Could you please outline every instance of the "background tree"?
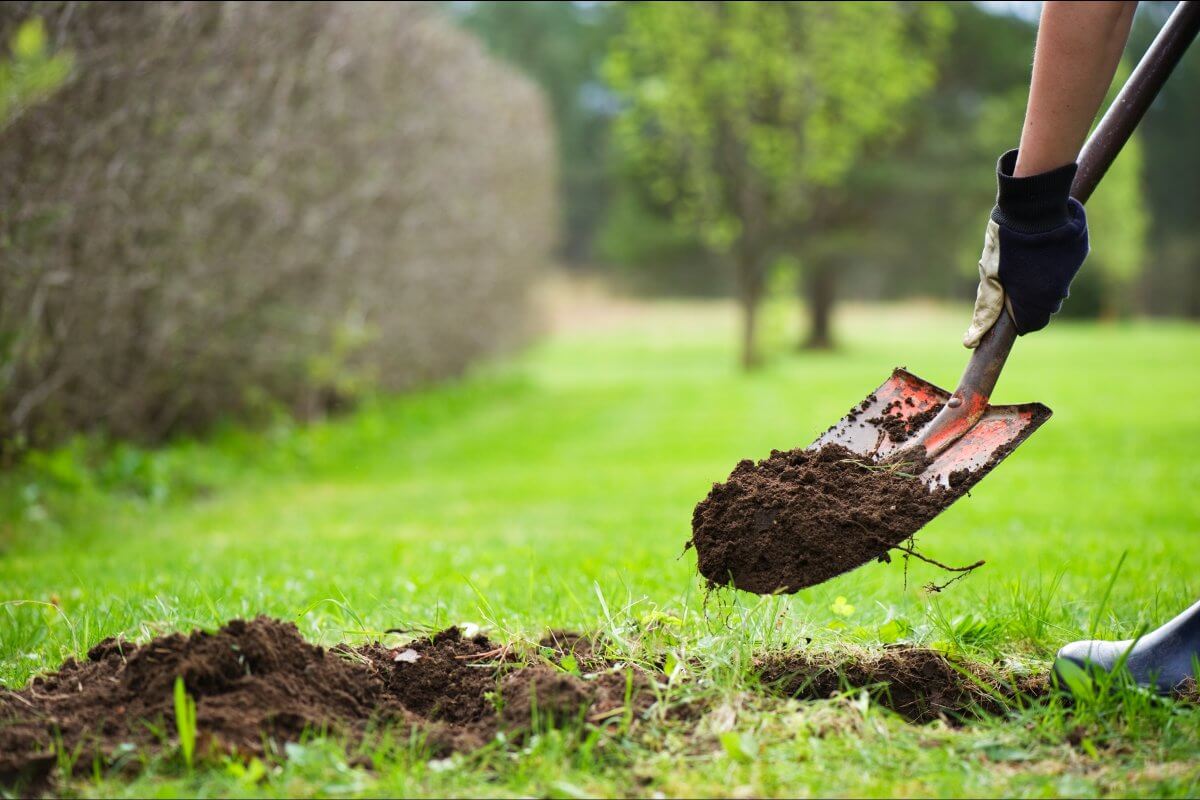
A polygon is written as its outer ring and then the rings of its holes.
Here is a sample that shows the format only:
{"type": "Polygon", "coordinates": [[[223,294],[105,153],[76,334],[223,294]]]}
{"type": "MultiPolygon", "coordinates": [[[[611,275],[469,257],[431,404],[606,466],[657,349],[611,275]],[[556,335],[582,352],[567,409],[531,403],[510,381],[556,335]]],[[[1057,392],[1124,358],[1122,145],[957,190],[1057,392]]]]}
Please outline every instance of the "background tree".
{"type": "MultiPolygon", "coordinates": [[[[1146,310],[1141,287],[1149,257],[1148,235],[1150,218],[1143,177],[1145,163],[1143,141],[1144,131],[1138,130],[1128,141],[1089,201],[1087,208],[1091,252],[1071,291],[1072,296],[1063,306],[1067,315],[1113,319],[1146,310]]],[[[1107,107],[1129,76],[1133,66],[1128,58],[1121,63],[1105,102],[1107,107]]]]}
{"type": "Polygon", "coordinates": [[[766,263],[783,238],[812,215],[816,190],[841,184],[866,145],[901,129],[900,111],[932,84],[935,73],[928,42],[944,32],[946,16],[941,7],[851,3],[810,5],[749,2],[642,4],[627,7],[624,29],[614,41],[604,74],[626,102],[614,128],[615,141],[656,202],[669,209],[671,216],[696,232],[709,249],[732,259],[743,318],[741,337],[742,364],[750,366],[757,362],[756,315],[764,291],[766,263]]]}
{"type": "Polygon", "coordinates": [[[1094,310],[1101,317],[1112,318],[1142,311],[1145,306],[1138,287],[1147,265],[1149,216],[1144,197],[1142,174],[1144,161],[1141,136],[1136,134],[1125,146],[1088,203],[1089,231],[1092,250],[1084,270],[1091,270],[1098,288],[1098,303],[1094,310]]]}
{"type": "MultiPolygon", "coordinates": [[[[936,83],[921,99],[898,110],[904,130],[899,137],[876,137],[860,150],[847,174],[834,186],[810,187],[812,213],[786,233],[802,293],[813,312],[800,336],[803,343],[826,341],[833,294],[869,301],[917,296],[971,300],[983,221],[994,200],[994,182],[989,167],[1000,150],[1015,146],[1027,91],[1038,10],[1018,4],[946,3],[939,11],[953,20],[943,47],[924,49],[936,58],[936,83]]],[[[624,23],[624,3],[501,3],[481,1],[445,3],[455,19],[482,37],[493,51],[528,72],[548,93],[559,129],[565,253],[574,266],[593,266],[628,292],[674,296],[727,296],[736,288],[726,254],[706,249],[697,229],[656,197],[645,170],[608,142],[616,106],[598,65],[624,23]]],[[[1109,203],[1121,222],[1093,232],[1096,244],[1089,268],[1080,274],[1064,313],[1084,316],[1123,311],[1200,315],[1200,239],[1193,222],[1200,210],[1200,156],[1180,132],[1200,128],[1200,60],[1185,57],[1140,126],[1137,140],[1117,164],[1122,171],[1140,157],[1142,178],[1126,181],[1121,171],[1107,177],[1091,205],[1093,217],[1102,223],[1109,203]],[[1136,228],[1123,220],[1146,219],[1142,259],[1116,258],[1114,235],[1137,241],[1136,228]],[[1120,280],[1110,277],[1118,262],[1126,272],[1120,280]],[[1140,188],[1137,200],[1121,183],[1140,188]]],[[[1129,64],[1140,56],[1175,4],[1147,1],[1140,5],[1128,53],[1129,64]]],[[[857,40],[870,47],[870,35],[857,40]]]]}
{"type": "MultiPolygon", "coordinates": [[[[1196,223],[1200,216],[1200,148],[1193,146],[1200,132],[1200,56],[1194,49],[1182,59],[1156,99],[1139,128],[1139,136],[1143,142],[1144,186],[1148,215],[1146,271],[1136,284],[1149,312],[1200,317],[1200,230],[1196,223]]],[[[1174,7],[1174,2],[1142,2],[1136,17],[1127,58],[1131,63],[1144,52],[1174,7]]],[[[1103,183],[1095,199],[1105,190],[1103,183]]]]}
{"type": "Polygon", "coordinates": [[[611,95],[601,80],[600,70],[610,40],[620,26],[622,5],[611,3],[539,2],[474,2],[450,4],[449,10],[460,24],[481,38],[493,54],[520,67],[541,86],[547,97],[556,125],[559,161],[559,193],[562,204],[560,247],[567,264],[586,264],[592,260],[592,242],[612,193],[612,171],[609,166],[607,145],[613,109],[611,95]]]}

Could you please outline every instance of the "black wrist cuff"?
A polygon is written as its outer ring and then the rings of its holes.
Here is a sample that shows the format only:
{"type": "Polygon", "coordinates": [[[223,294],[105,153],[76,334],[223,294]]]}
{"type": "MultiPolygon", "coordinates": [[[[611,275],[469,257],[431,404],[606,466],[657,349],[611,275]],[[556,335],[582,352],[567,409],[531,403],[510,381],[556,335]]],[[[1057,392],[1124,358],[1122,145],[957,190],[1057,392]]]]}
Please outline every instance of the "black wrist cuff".
{"type": "Polygon", "coordinates": [[[1077,170],[1077,164],[1071,163],[1047,172],[1019,178],[1013,176],[1018,150],[1014,149],[1002,154],[997,164],[997,200],[991,216],[994,221],[1019,233],[1032,234],[1047,232],[1070,222],[1068,203],[1071,186],[1077,170]]]}

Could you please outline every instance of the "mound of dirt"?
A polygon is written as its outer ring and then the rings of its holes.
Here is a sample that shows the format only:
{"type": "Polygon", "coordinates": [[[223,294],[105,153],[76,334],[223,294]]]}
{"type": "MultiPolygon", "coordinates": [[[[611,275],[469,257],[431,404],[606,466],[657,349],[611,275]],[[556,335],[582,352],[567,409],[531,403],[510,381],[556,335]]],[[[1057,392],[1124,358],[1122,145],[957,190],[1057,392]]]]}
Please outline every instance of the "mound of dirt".
{"type": "Polygon", "coordinates": [[[512,731],[534,730],[539,727],[556,726],[576,720],[598,723],[610,718],[628,714],[636,716],[647,710],[655,699],[651,682],[645,673],[624,668],[611,669],[588,680],[547,667],[532,667],[508,676],[501,683],[503,702],[500,718],[503,728],[512,731]]]}
{"type": "Polygon", "coordinates": [[[598,722],[615,713],[644,710],[654,701],[649,676],[637,672],[626,704],[627,669],[585,678],[558,672],[542,665],[526,666],[484,637],[465,638],[456,627],[394,649],[378,644],[327,649],[307,643],[293,624],[261,617],[250,621],[233,620],[215,633],[174,634],[137,646],[109,638],[90,650],[85,661],[68,660],[57,672],[35,678],[21,691],[0,691],[0,785],[42,786],[58,761],[58,752],[77,753],[76,770],[88,772],[96,760],[109,765],[131,744],[142,752],[177,746],[173,690],[178,676],[196,702],[197,753],[233,752],[254,756],[300,737],[305,730],[324,731],[356,740],[379,722],[401,732],[419,730],[433,755],[479,747],[503,729],[517,735],[536,721],[554,725],[583,717],[598,722]]]}
{"type": "Polygon", "coordinates": [[[953,661],[937,651],[913,647],[895,647],[854,658],[828,655],[785,653],[767,656],[757,663],[758,672],[765,688],[780,695],[810,700],[824,699],[849,689],[868,689],[876,702],[896,712],[911,723],[926,723],[940,718],[954,725],[981,714],[1002,715],[1019,698],[1039,697],[1047,693],[1049,684],[1046,675],[1028,676],[1004,675],[974,663],[953,661]]]}
{"type": "MultiPolygon", "coordinates": [[[[267,755],[309,730],[324,731],[354,743],[379,723],[400,734],[421,733],[432,756],[486,745],[501,730],[513,741],[533,730],[572,725],[639,724],[659,696],[652,674],[597,656],[595,640],[561,630],[548,635],[530,663],[482,636],[466,637],[455,627],[395,648],[376,643],[327,649],[307,643],[293,624],[261,617],[230,622],[215,633],[173,634],[136,646],[112,638],[99,643],[83,661],[69,660],[55,673],[36,677],[21,691],[0,690],[0,784],[29,794],[47,789],[60,753],[73,754],[76,772],[89,773],[96,762],[112,766],[131,745],[138,753],[173,752],[177,745],[173,690],[178,676],[196,703],[198,754],[267,755]],[[550,666],[545,659],[587,671],[579,676],[550,666]]],[[[870,687],[882,703],[915,722],[1004,711],[1000,698],[1044,692],[1045,679],[1006,682],[985,666],[954,664],[933,651],[903,648],[853,658],[791,653],[768,655],[756,663],[763,685],[770,692],[807,699],[823,699],[849,686],[870,687]]],[[[688,705],[663,709],[668,719],[693,720],[703,709],[688,705]]],[[[142,761],[125,759],[131,770],[142,761]]]]}
{"type": "Polygon", "coordinates": [[[57,738],[66,752],[80,751],[79,769],[90,769],[94,758],[109,761],[124,743],[153,748],[159,744],[160,732],[175,738],[174,685],[177,675],[197,702],[197,730],[203,738],[201,749],[216,746],[260,755],[264,738],[295,740],[307,726],[356,733],[374,716],[401,725],[413,725],[416,719],[387,694],[376,663],[307,644],[294,626],[262,618],[251,621],[234,620],[216,633],[173,634],[137,647],[109,638],[89,650],[86,661],[69,660],[55,673],[34,678],[23,691],[0,693],[0,777],[11,780],[17,777],[38,778],[38,771],[51,767],[57,738]]]}
{"type": "Polygon", "coordinates": [[[401,648],[391,649],[375,642],[351,651],[377,665],[385,665],[381,671],[386,695],[417,716],[450,726],[455,736],[455,749],[469,749],[481,744],[495,732],[495,706],[486,695],[495,691],[498,674],[503,673],[509,655],[482,635],[471,638],[463,637],[459,628],[449,628],[438,633],[431,640],[418,640],[401,648]]]}
{"type": "Polygon", "coordinates": [[[954,487],[930,489],[916,477],[927,465],[905,462],[874,464],[840,445],[827,444],[818,450],[772,451],[769,458],[758,463],[741,460],[725,483],[717,483],[693,512],[691,545],[697,550],[699,571],[712,586],[730,585],[752,593],[791,593],[822,582],[873,560],[889,561],[888,551],[906,540],[968,488],[968,482],[956,479],[954,487]]]}

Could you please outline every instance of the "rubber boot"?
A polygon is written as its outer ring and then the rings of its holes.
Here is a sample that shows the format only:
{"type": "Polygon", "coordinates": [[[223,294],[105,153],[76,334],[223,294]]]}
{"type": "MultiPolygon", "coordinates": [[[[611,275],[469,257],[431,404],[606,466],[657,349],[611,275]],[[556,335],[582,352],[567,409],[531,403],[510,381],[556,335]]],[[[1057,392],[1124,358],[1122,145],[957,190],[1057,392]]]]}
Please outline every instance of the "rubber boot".
{"type": "Polygon", "coordinates": [[[1136,640],[1111,641],[1093,640],[1072,642],[1060,649],[1056,658],[1068,660],[1084,668],[1091,666],[1110,671],[1122,655],[1129,652],[1125,666],[1139,685],[1155,688],[1158,692],[1167,693],[1179,688],[1186,681],[1197,678],[1196,663],[1200,658],[1200,602],[1198,602],[1164,625],[1136,640]]]}

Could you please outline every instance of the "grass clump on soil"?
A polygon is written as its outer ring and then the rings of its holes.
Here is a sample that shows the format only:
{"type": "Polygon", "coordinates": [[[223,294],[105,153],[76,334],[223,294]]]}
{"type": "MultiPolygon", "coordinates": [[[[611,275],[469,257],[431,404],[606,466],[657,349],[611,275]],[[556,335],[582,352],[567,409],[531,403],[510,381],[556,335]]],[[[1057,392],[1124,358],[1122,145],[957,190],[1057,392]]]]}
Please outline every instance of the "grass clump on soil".
{"type": "Polygon", "coordinates": [[[859,653],[771,653],[762,658],[758,665],[759,676],[769,690],[785,696],[813,700],[826,698],[850,689],[868,689],[880,704],[912,723],[928,723],[938,719],[957,725],[985,714],[1004,716],[1011,710],[1045,695],[1050,688],[1047,674],[1014,674],[953,658],[936,650],[917,647],[902,647],[859,653]]]}
{"type": "MultiPolygon", "coordinates": [[[[1193,706],[1114,684],[1070,704],[1052,696],[1007,711],[914,725],[885,709],[882,690],[838,689],[831,700],[769,692],[758,667],[770,653],[876,653],[896,645],[934,650],[997,676],[1045,674],[1056,648],[1078,637],[1130,638],[1195,601],[1200,550],[1196,549],[1200,374],[1177,365],[1200,362],[1200,331],[1163,322],[1094,326],[1060,320],[1047,335],[1023,339],[998,401],[1043,400],[1057,415],[971,493],[921,529],[921,544],[949,564],[987,558],[988,568],[936,595],[919,588],[943,575],[930,564],[870,564],[788,597],[704,592],[691,554],[678,557],[695,501],[743,455],[810,441],[898,362],[945,386],[961,372],[961,310],[845,308],[839,355],[788,355],[793,324],[779,325],[774,357],[753,377],[730,369],[735,318],[721,306],[670,303],[621,317],[619,327],[563,332],[516,360],[405,398],[373,401],[343,419],[299,429],[283,421],[261,434],[229,428],[207,443],[181,442],[159,451],[124,450],[110,462],[67,449],[0,478],[0,686],[20,692],[111,636],[138,644],[263,613],[291,621],[313,647],[412,646],[453,625],[475,626],[528,662],[586,676],[602,668],[588,659],[632,665],[653,677],[655,703],[625,724],[626,714],[431,757],[428,734],[368,723],[365,736],[311,730],[247,760],[209,754],[199,720],[196,767],[188,773],[173,746],[121,749],[109,768],[69,767],[54,792],[69,796],[574,796],[655,795],[1194,796],[1200,792],[1200,714],[1193,706]],[[588,632],[572,661],[537,647],[547,628],[588,632]],[[1084,375],[1099,354],[1124,380],[1106,383],[1103,404],[1084,375]]],[[[157,734],[168,743],[176,733],[166,713],[157,734]]],[[[203,690],[186,684],[203,717],[203,690]]]]}

